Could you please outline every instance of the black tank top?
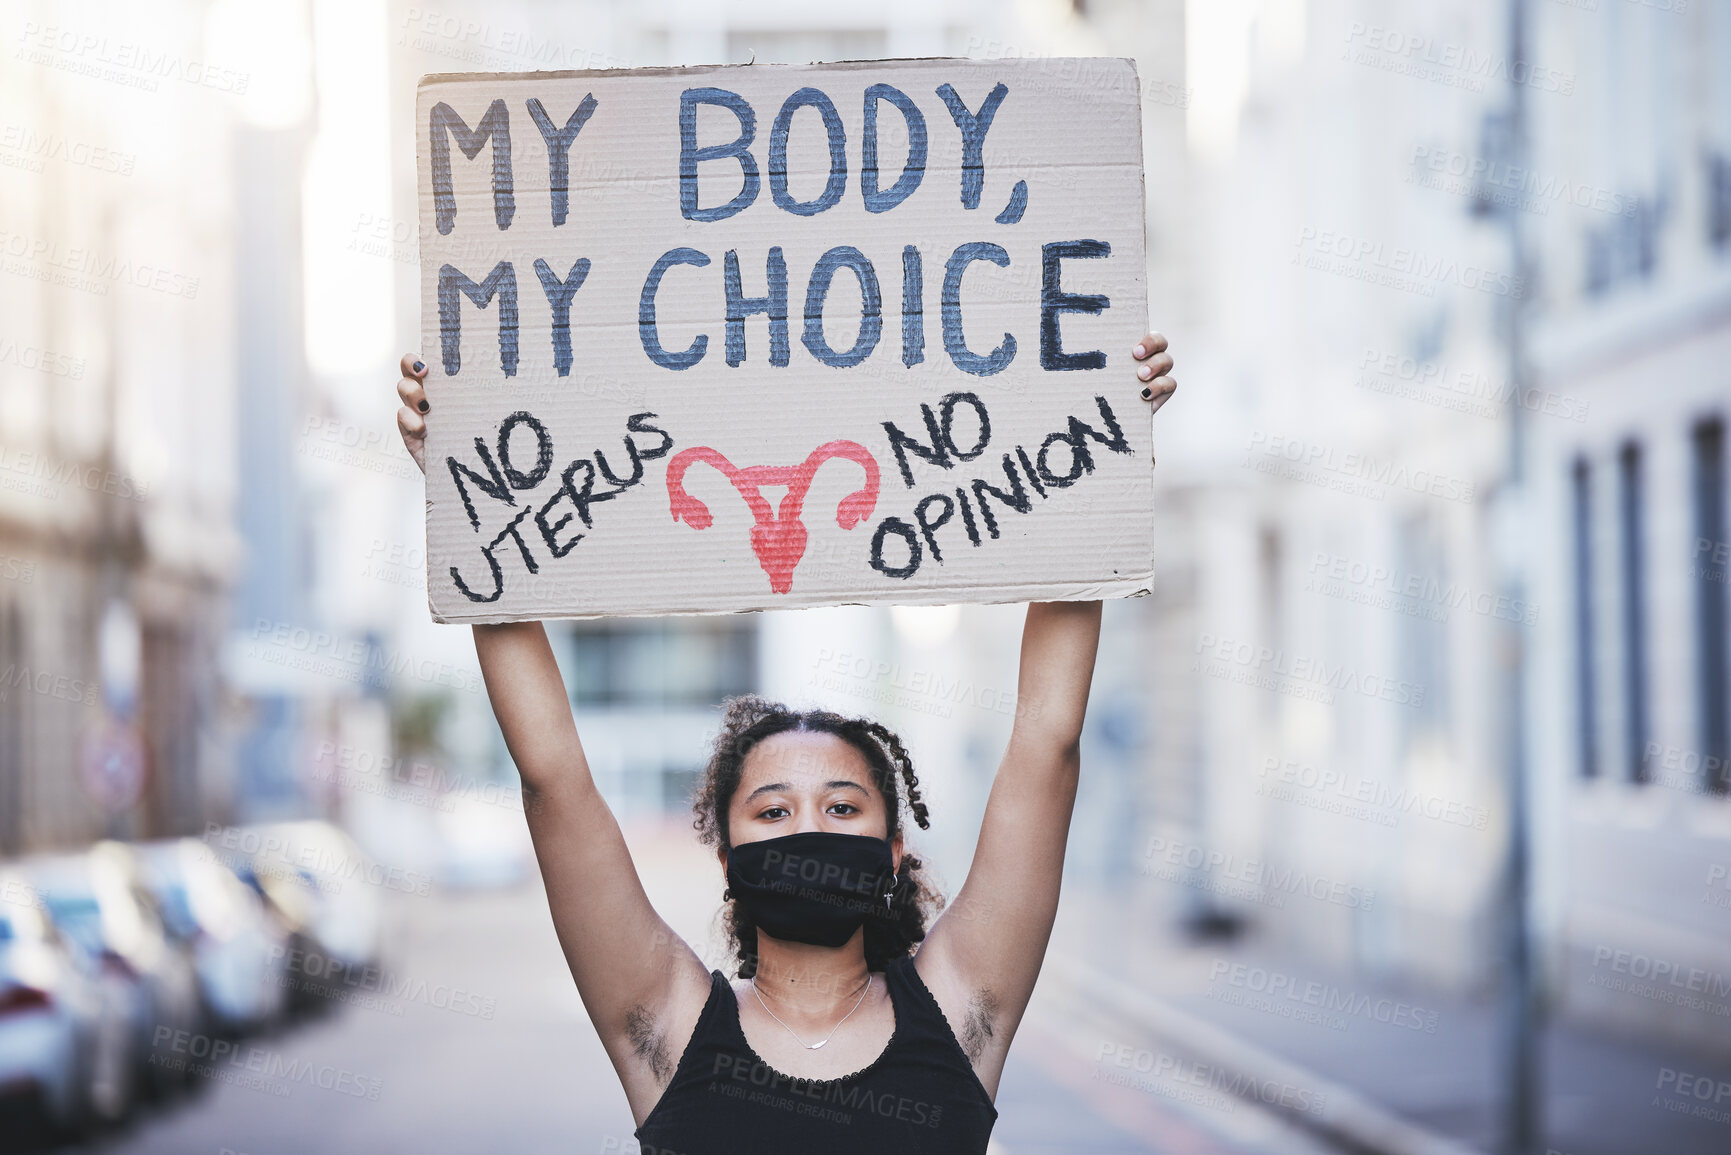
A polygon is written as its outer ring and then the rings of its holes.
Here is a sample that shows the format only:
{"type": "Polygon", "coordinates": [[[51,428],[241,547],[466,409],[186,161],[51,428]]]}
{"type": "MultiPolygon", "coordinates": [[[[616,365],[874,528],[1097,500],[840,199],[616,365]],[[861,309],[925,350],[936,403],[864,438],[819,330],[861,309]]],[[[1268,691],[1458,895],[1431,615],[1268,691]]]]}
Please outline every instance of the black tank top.
{"type": "Polygon", "coordinates": [[[722,971],[712,971],[712,989],[670,1083],[636,1134],[643,1155],[882,1154],[984,1155],[997,1112],[936,1002],[916,972],[911,957],[890,962],[884,974],[896,1019],[892,1037],[881,1055],[865,1069],[835,1080],[799,1079],[777,1072],[755,1054],[742,1033],[734,991],[722,971]]]}

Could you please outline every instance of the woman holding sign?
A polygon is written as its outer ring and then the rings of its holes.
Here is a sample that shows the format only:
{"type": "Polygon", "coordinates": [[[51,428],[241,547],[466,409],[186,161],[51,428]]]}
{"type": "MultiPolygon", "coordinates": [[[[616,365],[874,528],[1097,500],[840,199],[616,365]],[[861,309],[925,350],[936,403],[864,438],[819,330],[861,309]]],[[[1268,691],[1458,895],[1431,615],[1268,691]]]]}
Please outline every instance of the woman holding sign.
{"type": "MultiPolygon", "coordinates": [[[[696,827],[726,875],[727,922],[740,962],[736,981],[710,970],[651,907],[615,819],[591,777],[557,665],[540,622],[475,625],[474,640],[492,705],[522,780],[528,822],[560,942],[586,1008],[624,1086],[644,1155],[786,1152],[984,1152],[996,1114],[993,1102],[1008,1048],[1034,988],[1056,913],[1064,853],[1080,768],[1079,742],[1099,636],[1100,602],[1030,603],[1024,628],[1017,699],[1040,707],[1017,717],[987,805],[971,870],[949,910],[926,925],[938,905],[904,839],[903,822],[929,824],[912,762],[898,737],[879,723],[820,710],[796,711],[751,695],[730,701],[695,801],[696,827]]],[[[429,411],[421,359],[403,358],[398,422],[407,447],[422,469],[429,411]]],[[[1157,410],[1176,388],[1164,337],[1150,333],[1134,349],[1143,400],[1157,410]]]]}

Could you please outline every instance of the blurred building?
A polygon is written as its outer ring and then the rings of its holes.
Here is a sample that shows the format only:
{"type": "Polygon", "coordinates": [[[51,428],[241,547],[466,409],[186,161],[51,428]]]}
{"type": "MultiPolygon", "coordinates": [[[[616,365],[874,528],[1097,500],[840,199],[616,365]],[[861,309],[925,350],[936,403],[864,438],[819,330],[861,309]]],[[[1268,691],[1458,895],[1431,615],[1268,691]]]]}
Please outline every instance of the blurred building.
{"type": "Polygon", "coordinates": [[[1535,763],[1545,774],[1558,964],[1570,1008],[1635,1029],[1731,1050],[1718,1007],[1731,997],[1731,799],[1727,793],[1727,728],[1731,723],[1731,627],[1728,623],[1725,428],[1731,397],[1725,355],[1731,348],[1731,168],[1731,13],[1719,5],[1639,7],[1623,3],[1589,15],[1551,5],[1535,11],[1539,47],[1564,71],[1586,70],[1615,59],[1621,91],[1583,88],[1574,102],[1535,101],[1535,170],[1565,173],[1595,190],[1592,214],[1540,218],[1531,228],[1542,265],[1544,316],[1534,335],[1534,385],[1546,396],[1571,395],[1587,410],[1581,421],[1533,419],[1534,533],[1528,557],[1536,597],[1554,607],[1537,656],[1532,703],[1535,763]],[[1608,967],[1648,981],[1672,998],[1615,998],[1602,981],[1608,967]]]}
{"type": "Polygon", "coordinates": [[[1498,623],[1498,578],[1487,550],[1486,500],[1502,465],[1500,303],[1517,292],[1500,235],[1474,219],[1470,185],[1454,192],[1426,187],[1428,154],[1478,156],[1485,112],[1504,96],[1498,82],[1436,83],[1404,74],[1405,54],[1356,60],[1372,22],[1455,46],[1503,43],[1501,6],[1372,13],[1352,4],[1276,3],[1188,15],[1187,133],[1195,259],[1184,266],[1191,298],[1173,331],[1183,379],[1208,383],[1179,397],[1185,435],[1161,455],[1164,548],[1147,618],[1152,750],[1138,868],[1160,908],[1200,929],[1251,925],[1280,945],[1334,964],[1463,984],[1482,982],[1492,959],[1493,892],[1506,840],[1495,704],[1487,681],[1498,623]],[[1443,366],[1416,382],[1411,365],[1443,366]]]}
{"type": "MultiPolygon", "coordinates": [[[[313,773],[320,739],[349,728],[354,705],[372,722],[371,757],[387,754],[378,723],[391,672],[407,664],[381,640],[380,618],[332,614],[347,599],[319,581],[331,549],[350,549],[342,536],[315,529],[347,436],[324,410],[309,356],[307,190],[333,120],[343,128],[364,116],[334,116],[322,105],[320,63],[314,30],[342,46],[364,5],[344,14],[298,1],[262,7],[232,0],[172,0],[144,12],[128,5],[14,7],[7,18],[18,49],[3,79],[10,114],[0,144],[0,226],[6,233],[0,365],[0,759],[0,854],[84,842],[98,836],[149,837],[197,831],[205,822],[296,816],[339,809],[313,773]]],[[[388,295],[375,319],[382,345],[391,319],[388,295]]],[[[365,510],[366,487],[350,484],[353,508],[365,510]]],[[[388,382],[381,365],[354,368],[388,382]]]]}
{"type": "Polygon", "coordinates": [[[106,834],[144,836],[191,829],[220,798],[227,776],[218,657],[241,549],[235,526],[237,471],[233,437],[237,390],[235,155],[232,135],[247,74],[207,53],[204,3],[160,5],[145,31],[128,27],[125,4],[87,6],[74,14],[50,3],[13,6],[7,19],[15,50],[0,80],[7,110],[0,139],[0,230],[4,231],[0,321],[0,854],[75,843],[106,834]]]}
{"type": "Polygon", "coordinates": [[[310,50],[311,15],[302,3],[284,3],[270,16],[230,15],[249,60],[277,59],[273,73],[260,78],[267,106],[234,127],[235,297],[237,404],[233,433],[238,471],[236,522],[247,548],[234,593],[227,666],[243,705],[233,762],[235,816],[246,819],[303,817],[309,804],[303,780],[306,713],[316,692],[284,658],[295,653],[269,653],[266,661],[235,660],[281,624],[306,627],[316,621],[310,590],[316,535],[308,516],[305,481],[294,450],[311,402],[304,316],[303,187],[309,149],[316,126],[310,50]]]}
{"type": "Polygon", "coordinates": [[[1471,991],[1498,980],[1499,880],[1511,834],[1506,790],[1512,722],[1533,782],[1534,910],[1551,998],[1568,1013],[1614,1020],[1626,1029],[1724,1047],[1726,1036],[1690,994],[1725,1001],[1731,820],[1723,772],[1728,718],[1724,416],[1731,394],[1718,357],[1727,338],[1725,150],[1731,115],[1720,70],[1731,58],[1731,18],[1709,6],[1531,3],[1528,58],[1509,56],[1509,6],[1271,2],[1189,11],[1189,137],[1197,250],[1211,258],[1184,266],[1194,297],[1175,325],[1181,379],[1208,385],[1179,394],[1186,439],[1163,454],[1161,585],[1145,610],[1151,750],[1139,866],[1151,915],[1210,930],[1251,927],[1273,946],[1331,966],[1471,991]],[[1524,507],[1505,509],[1509,409],[1518,405],[1526,432],[1524,507]],[[1605,977],[1630,966],[1679,987],[1683,998],[1645,1000],[1605,991],[1605,977]],[[1531,149],[1511,153],[1505,114],[1512,75],[1526,90],[1531,149]],[[1507,340],[1514,303],[1525,304],[1530,371],[1511,377],[1507,340]],[[1510,626],[1527,653],[1526,697],[1509,700],[1505,667],[1510,626]],[[1505,226],[1517,216],[1530,264],[1516,266],[1505,226]]]}

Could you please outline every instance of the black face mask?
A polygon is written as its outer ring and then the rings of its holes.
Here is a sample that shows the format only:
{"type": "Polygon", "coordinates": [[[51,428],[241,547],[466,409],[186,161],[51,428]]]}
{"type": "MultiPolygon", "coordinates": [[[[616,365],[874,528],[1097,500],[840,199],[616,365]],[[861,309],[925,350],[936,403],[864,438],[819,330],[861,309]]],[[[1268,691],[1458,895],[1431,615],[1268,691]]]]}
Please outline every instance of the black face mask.
{"type": "Polygon", "coordinates": [[[757,928],[778,939],[834,948],[845,944],[870,915],[888,913],[886,898],[896,883],[890,843],[887,839],[819,831],[798,833],[734,846],[728,851],[726,877],[732,897],[742,904],[757,928]]]}

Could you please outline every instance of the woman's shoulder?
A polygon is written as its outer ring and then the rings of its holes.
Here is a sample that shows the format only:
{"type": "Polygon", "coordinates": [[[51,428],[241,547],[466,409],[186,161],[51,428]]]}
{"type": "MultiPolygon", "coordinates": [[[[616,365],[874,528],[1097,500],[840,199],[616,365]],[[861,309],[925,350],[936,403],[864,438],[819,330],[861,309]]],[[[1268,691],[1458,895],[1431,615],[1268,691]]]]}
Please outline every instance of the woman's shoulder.
{"type": "Polygon", "coordinates": [[[961,1036],[955,1031],[954,1024],[968,1022],[971,1009],[982,992],[971,991],[960,977],[943,965],[941,953],[922,951],[898,962],[903,964],[898,980],[914,1002],[927,1012],[939,1027],[941,1034],[948,1036],[961,1049],[961,1036]]]}
{"type": "Polygon", "coordinates": [[[684,1052],[689,1052],[702,1036],[727,1031],[727,1019],[735,1007],[733,987],[721,970],[710,970],[707,991],[693,990],[675,1006],[670,1007],[666,1022],[666,1037],[671,1042],[676,1040],[684,1052]]]}
{"type": "Polygon", "coordinates": [[[935,1011],[941,1019],[944,1015],[934,991],[932,976],[923,972],[918,952],[889,961],[884,972],[886,984],[893,989],[900,989],[915,1000],[922,1008],[935,1011]]]}

